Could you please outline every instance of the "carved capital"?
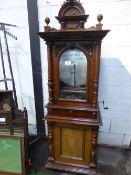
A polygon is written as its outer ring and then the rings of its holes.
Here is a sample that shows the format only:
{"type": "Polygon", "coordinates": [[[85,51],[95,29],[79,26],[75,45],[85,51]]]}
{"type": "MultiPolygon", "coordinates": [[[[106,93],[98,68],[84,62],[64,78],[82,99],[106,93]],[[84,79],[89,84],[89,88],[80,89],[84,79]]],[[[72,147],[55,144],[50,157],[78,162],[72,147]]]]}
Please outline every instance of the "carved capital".
{"type": "Polygon", "coordinates": [[[52,42],[50,41],[46,41],[47,46],[49,49],[52,45],[52,42]]]}
{"type": "Polygon", "coordinates": [[[82,44],[83,47],[87,50],[89,55],[92,56],[93,55],[94,47],[93,42],[89,42],[89,43],[82,44]]]}
{"type": "Polygon", "coordinates": [[[99,40],[95,40],[94,45],[94,47],[100,47],[101,46],[101,42],[103,41],[99,40]]]}

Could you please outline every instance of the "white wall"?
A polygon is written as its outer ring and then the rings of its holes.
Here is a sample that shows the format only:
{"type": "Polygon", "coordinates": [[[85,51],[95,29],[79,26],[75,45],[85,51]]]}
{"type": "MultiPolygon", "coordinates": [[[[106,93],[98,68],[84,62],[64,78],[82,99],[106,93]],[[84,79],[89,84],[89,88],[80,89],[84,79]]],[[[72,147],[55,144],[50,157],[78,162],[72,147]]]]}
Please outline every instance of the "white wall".
{"type": "MultiPolygon", "coordinates": [[[[111,29],[110,33],[105,37],[102,44],[100,80],[99,97],[99,103],[103,100],[105,101],[105,105],[109,107],[108,111],[103,109],[102,103],[100,103],[101,114],[103,121],[103,127],[100,128],[99,137],[99,143],[114,145],[129,145],[131,138],[131,61],[130,57],[131,43],[131,25],[130,21],[131,17],[131,0],[81,0],[85,9],[86,13],[90,15],[86,25],[88,27],[95,25],[97,22],[96,17],[99,13],[103,14],[104,18],[102,22],[104,24],[103,29],[111,29]]],[[[32,73],[30,49],[29,34],[28,21],[27,4],[27,0],[17,1],[19,0],[0,0],[0,12],[1,22],[9,23],[18,25],[18,28],[9,28],[9,31],[16,35],[19,39],[17,41],[9,37],[8,38],[12,64],[14,76],[15,80],[18,99],[19,108],[21,109],[25,106],[27,107],[29,118],[29,123],[35,124],[35,116],[34,93],[33,88],[32,73]]],[[[40,31],[44,30],[43,28],[45,24],[44,19],[47,15],[51,20],[50,27],[60,28],[57,20],[53,17],[57,16],[63,0],[38,0],[39,19],[40,25],[40,31]]],[[[47,76],[47,61],[46,46],[43,40],[40,40],[41,44],[41,50],[43,82],[44,104],[46,104],[48,100],[47,76]]],[[[4,45],[4,58],[6,62],[6,70],[8,77],[10,76],[8,69],[7,58],[4,45]]],[[[0,63],[0,79],[2,79],[2,75],[1,62],[0,63]]],[[[0,89],[4,89],[4,85],[0,83],[0,89]]],[[[3,36],[2,38],[2,43],[4,44],[3,36]]]]}
{"type": "MultiPolygon", "coordinates": [[[[18,37],[18,40],[15,40],[8,36],[9,47],[11,59],[13,70],[16,87],[16,89],[18,100],[19,109],[23,109],[23,107],[26,107],[28,111],[29,123],[34,124],[36,123],[35,115],[34,94],[32,76],[32,69],[31,62],[30,47],[29,34],[28,19],[27,4],[27,0],[0,0],[0,22],[13,24],[18,26],[17,28],[9,27],[7,27],[9,32],[11,32],[18,37]]],[[[2,32],[0,32],[1,36],[2,36],[2,40],[4,55],[4,59],[6,63],[6,73],[8,78],[10,77],[9,68],[8,66],[6,53],[3,36],[2,32]]],[[[2,79],[3,78],[2,73],[1,60],[0,62],[0,79],[2,79]]],[[[0,89],[5,89],[4,84],[0,83],[0,89]]],[[[10,84],[9,86],[11,90],[12,88],[11,83],[9,83],[10,84]]]]}
{"type": "MultiPolygon", "coordinates": [[[[104,24],[103,29],[111,29],[111,31],[104,39],[102,44],[101,63],[100,79],[99,98],[99,103],[103,100],[105,101],[105,105],[110,109],[104,111],[102,104],[100,103],[101,114],[103,121],[103,127],[100,128],[99,137],[99,143],[113,145],[117,145],[121,146],[130,144],[131,136],[131,61],[130,57],[131,43],[131,25],[130,21],[131,17],[131,0],[81,0],[85,9],[86,13],[90,15],[86,27],[94,26],[97,22],[96,18],[99,13],[103,14],[104,18],[102,22],[104,24]]],[[[59,24],[54,17],[57,16],[63,0],[59,0],[55,1],[51,0],[38,0],[39,19],[40,25],[40,31],[42,31],[45,24],[44,20],[46,16],[50,17],[51,21],[50,26],[52,27],[59,28],[59,24]]],[[[46,46],[41,39],[41,52],[43,75],[44,99],[44,103],[47,103],[48,99],[47,90],[48,92],[47,83],[47,67],[46,50],[46,46]]]]}

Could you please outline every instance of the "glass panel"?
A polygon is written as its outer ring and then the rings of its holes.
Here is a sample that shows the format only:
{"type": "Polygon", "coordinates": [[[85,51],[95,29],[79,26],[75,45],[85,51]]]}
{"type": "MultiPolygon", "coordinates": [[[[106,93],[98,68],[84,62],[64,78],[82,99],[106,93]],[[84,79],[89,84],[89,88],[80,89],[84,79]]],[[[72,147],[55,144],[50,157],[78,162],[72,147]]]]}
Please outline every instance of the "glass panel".
{"type": "Polygon", "coordinates": [[[86,98],[86,91],[87,73],[87,59],[85,54],[79,49],[75,49],[69,49],[67,50],[61,55],[59,65],[59,70],[60,88],[60,98],[64,99],[65,100],[85,100],[86,98]]]}

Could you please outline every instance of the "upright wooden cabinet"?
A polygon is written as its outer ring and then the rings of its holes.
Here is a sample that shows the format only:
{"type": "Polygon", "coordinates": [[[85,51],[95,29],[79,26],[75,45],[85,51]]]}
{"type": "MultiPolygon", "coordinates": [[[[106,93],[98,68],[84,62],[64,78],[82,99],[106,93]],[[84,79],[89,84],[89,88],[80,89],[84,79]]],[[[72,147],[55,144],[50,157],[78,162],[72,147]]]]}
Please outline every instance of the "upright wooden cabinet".
{"type": "Polygon", "coordinates": [[[81,3],[77,0],[66,0],[60,9],[57,19],[62,27],[58,30],[49,26],[50,20],[47,16],[45,20],[47,25],[44,29],[44,32],[39,32],[40,37],[46,40],[48,56],[48,77],[49,97],[49,101],[47,105],[48,112],[45,118],[48,124],[48,137],[49,145],[48,143],[49,154],[48,161],[45,167],[54,169],[63,170],[80,174],[85,174],[96,175],[96,152],[98,132],[99,127],[101,124],[101,119],[98,102],[99,73],[100,65],[100,61],[101,41],[110,30],[102,30],[102,26],[101,21],[103,17],[102,15],[97,15],[98,23],[95,27],[85,28],[84,25],[89,15],[86,15],[81,3]]]}

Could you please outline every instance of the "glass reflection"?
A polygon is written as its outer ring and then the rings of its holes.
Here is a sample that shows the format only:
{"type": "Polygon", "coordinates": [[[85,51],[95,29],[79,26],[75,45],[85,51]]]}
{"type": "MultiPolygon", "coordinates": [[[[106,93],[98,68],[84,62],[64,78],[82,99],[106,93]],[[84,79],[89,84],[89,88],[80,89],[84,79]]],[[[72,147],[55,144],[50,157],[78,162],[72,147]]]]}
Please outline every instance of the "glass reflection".
{"type": "Polygon", "coordinates": [[[66,100],[85,100],[86,98],[86,91],[87,73],[87,59],[85,54],[79,49],[75,49],[69,49],[67,50],[61,55],[59,65],[59,70],[60,88],[60,98],[64,98],[66,100]]]}

